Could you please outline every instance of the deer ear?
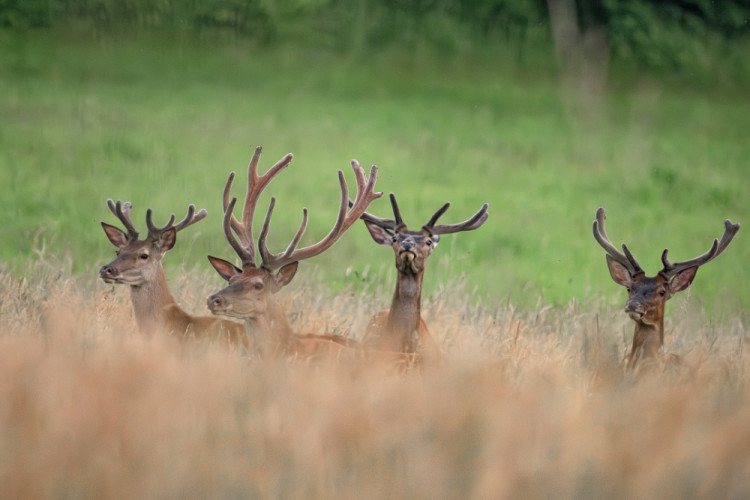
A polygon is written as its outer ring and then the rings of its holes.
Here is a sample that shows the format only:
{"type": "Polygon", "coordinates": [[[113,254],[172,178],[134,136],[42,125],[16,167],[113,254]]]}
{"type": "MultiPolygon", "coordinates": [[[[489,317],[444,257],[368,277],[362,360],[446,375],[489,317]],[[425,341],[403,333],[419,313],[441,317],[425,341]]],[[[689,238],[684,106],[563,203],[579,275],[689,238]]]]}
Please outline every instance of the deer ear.
{"type": "Polygon", "coordinates": [[[232,264],[225,260],[211,256],[208,256],[208,259],[214,268],[221,276],[223,278],[228,281],[232,277],[236,275],[241,274],[241,270],[232,264]]]}
{"type": "Polygon", "coordinates": [[[126,233],[116,227],[111,225],[104,222],[100,222],[103,228],[105,233],[110,241],[115,247],[120,248],[124,247],[129,243],[129,239],[126,233]]]}
{"type": "Polygon", "coordinates": [[[694,266],[681,271],[674,277],[670,283],[670,290],[673,294],[684,290],[689,287],[693,280],[698,270],[698,266],[694,266]]]}
{"type": "Polygon", "coordinates": [[[633,282],[633,278],[627,268],[607,255],[606,257],[609,270],[611,276],[614,281],[622,286],[629,288],[633,282]]]}
{"type": "Polygon", "coordinates": [[[281,268],[278,272],[274,277],[274,280],[277,287],[276,291],[287,285],[291,282],[297,271],[299,262],[293,262],[281,268]]]}
{"type": "Polygon", "coordinates": [[[383,228],[373,223],[366,221],[365,220],[365,224],[375,242],[382,245],[386,245],[390,246],[392,242],[393,235],[383,228]]]}
{"type": "Polygon", "coordinates": [[[157,246],[160,250],[163,253],[173,248],[176,242],[176,235],[177,231],[173,226],[162,233],[156,243],[157,246]]]}

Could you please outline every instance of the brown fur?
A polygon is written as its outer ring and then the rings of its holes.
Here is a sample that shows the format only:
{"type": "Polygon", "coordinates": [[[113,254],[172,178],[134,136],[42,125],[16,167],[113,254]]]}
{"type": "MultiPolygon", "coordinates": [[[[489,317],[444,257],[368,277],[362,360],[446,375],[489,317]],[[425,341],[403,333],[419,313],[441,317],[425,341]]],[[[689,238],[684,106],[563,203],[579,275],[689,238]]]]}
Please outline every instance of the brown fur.
{"type": "Polygon", "coordinates": [[[182,339],[213,339],[234,346],[249,347],[246,334],[243,325],[235,322],[209,317],[197,317],[191,315],[179,307],[170,291],[161,261],[163,257],[176,243],[176,232],[173,228],[166,231],[158,238],[150,236],[141,240],[128,235],[114,226],[102,222],[105,233],[111,242],[117,249],[117,258],[100,269],[100,276],[106,283],[123,284],[130,286],[132,303],[136,321],[141,332],[150,335],[162,332],[173,334],[182,339]]]}

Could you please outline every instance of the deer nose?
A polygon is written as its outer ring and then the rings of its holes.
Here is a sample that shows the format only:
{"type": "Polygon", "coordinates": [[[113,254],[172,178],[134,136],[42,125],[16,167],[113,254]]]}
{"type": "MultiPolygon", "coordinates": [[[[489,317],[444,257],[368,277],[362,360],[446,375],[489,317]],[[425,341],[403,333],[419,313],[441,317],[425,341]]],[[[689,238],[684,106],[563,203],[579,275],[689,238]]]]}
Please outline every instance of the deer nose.
{"type": "Polygon", "coordinates": [[[100,268],[100,276],[104,278],[112,278],[117,277],[119,273],[117,269],[111,265],[107,265],[100,268]]]}
{"type": "Polygon", "coordinates": [[[223,308],[225,301],[223,297],[219,295],[213,295],[207,298],[207,307],[212,311],[223,308]]]}
{"type": "Polygon", "coordinates": [[[625,312],[629,313],[632,312],[636,312],[641,313],[645,312],[645,308],[644,308],[643,304],[638,301],[632,300],[628,300],[625,305],[625,312]]]}

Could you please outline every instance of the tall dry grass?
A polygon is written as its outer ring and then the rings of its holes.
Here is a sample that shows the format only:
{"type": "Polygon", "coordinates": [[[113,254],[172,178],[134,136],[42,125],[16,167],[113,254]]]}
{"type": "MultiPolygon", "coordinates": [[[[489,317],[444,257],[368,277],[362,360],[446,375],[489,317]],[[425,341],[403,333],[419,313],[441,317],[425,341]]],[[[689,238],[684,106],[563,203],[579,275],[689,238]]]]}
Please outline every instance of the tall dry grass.
{"type": "MultiPolygon", "coordinates": [[[[747,498],[750,494],[750,361],[744,315],[712,322],[691,311],[690,298],[670,304],[666,350],[681,357],[680,363],[665,362],[634,378],[619,368],[632,328],[624,314],[598,303],[516,310],[511,304],[485,304],[460,281],[447,284],[425,302],[425,317],[444,348],[447,362],[434,370],[398,375],[341,362],[299,363],[253,359],[210,343],[179,343],[170,338],[144,338],[137,334],[126,290],[72,275],[66,263],[49,260],[29,266],[24,278],[0,270],[0,496],[6,498],[534,498],[747,498]]],[[[378,288],[332,296],[311,281],[297,283],[282,296],[291,319],[300,331],[334,331],[358,337],[369,315],[388,302],[389,290],[378,288]]],[[[188,273],[172,283],[178,301],[193,312],[203,311],[203,297],[219,286],[214,276],[188,273]]]]}

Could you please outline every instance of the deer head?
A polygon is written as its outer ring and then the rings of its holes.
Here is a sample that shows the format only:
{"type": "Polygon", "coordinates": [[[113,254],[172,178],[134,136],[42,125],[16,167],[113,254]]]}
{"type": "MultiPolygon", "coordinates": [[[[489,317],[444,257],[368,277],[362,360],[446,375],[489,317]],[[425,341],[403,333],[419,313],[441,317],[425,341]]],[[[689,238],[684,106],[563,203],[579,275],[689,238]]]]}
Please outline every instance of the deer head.
{"type": "Polygon", "coordinates": [[[419,231],[410,231],[403,221],[394,193],[390,193],[390,199],[395,219],[385,219],[376,217],[368,213],[363,214],[362,217],[374,241],[379,244],[393,247],[395,257],[395,263],[399,272],[404,274],[417,275],[423,273],[426,260],[438,244],[441,235],[463,231],[467,231],[479,228],[488,219],[488,203],[484,204],[477,213],[470,218],[462,222],[449,225],[436,225],[437,220],[446,212],[451,203],[445,203],[419,231]]]}
{"type": "Polygon", "coordinates": [[[132,206],[130,202],[114,202],[110,199],[107,203],[110,210],[123,224],[128,232],[101,221],[104,231],[110,241],[117,249],[117,258],[100,269],[100,276],[105,282],[123,284],[137,287],[153,281],[161,266],[161,259],[175,245],[177,232],[201,220],[206,217],[206,211],[202,209],[196,213],[194,204],[189,205],[186,217],[180,223],[174,224],[176,215],[172,214],[167,224],[162,227],[155,227],[152,221],[152,209],[148,209],[146,215],[148,234],[145,239],[139,239],[139,234],[130,218],[130,213],[132,206]]]}
{"type": "Polygon", "coordinates": [[[594,237],[606,252],[606,260],[611,277],[614,281],[627,289],[628,297],[624,307],[625,311],[636,323],[636,331],[633,348],[629,356],[632,360],[636,352],[644,343],[650,344],[649,350],[652,355],[663,344],[663,320],[665,303],[675,294],[688,288],[694,279],[699,267],[714,259],[724,251],[740,228],[740,224],[733,224],[729,219],[725,220],[725,230],[720,240],[715,239],[710,249],[694,259],[673,263],[668,258],[668,249],[664,249],[661,257],[663,268],[654,277],[648,277],[625,244],[622,245],[622,253],[612,244],[605,230],[605,211],[601,206],[597,211],[593,226],[594,237]],[[648,331],[655,334],[654,340],[649,336],[648,331]]]}
{"type": "Polygon", "coordinates": [[[238,220],[233,214],[236,198],[229,199],[235,172],[231,173],[224,189],[223,200],[224,213],[223,226],[225,237],[240,258],[242,267],[238,267],[222,259],[209,256],[209,261],[221,276],[229,282],[228,286],[208,298],[207,303],[209,309],[216,314],[248,319],[269,319],[267,315],[278,311],[279,307],[272,295],[290,283],[296,273],[299,261],[311,258],[330,248],[363,213],[371,202],[383,195],[373,191],[377,175],[377,167],[373,166],[368,180],[363,169],[355,159],[351,162],[357,185],[356,199],[351,209],[347,210],[349,193],[343,172],[338,172],[341,191],[341,199],[337,219],[332,229],[321,241],[304,248],[297,248],[306,228],[308,217],[307,208],[303,209],[302,223],[285,251],[275,254],[269,251],[266,242],[275,201],[272,197],[257,243],[260,260],[256,259],[255,242],[252,225],[255,211],[259,196],[271,180],[290,164],[293,158],[291,153],[286,155],[263,175],[259,177],[257,170],[262,148],[257,147],[248,168],[248,186],[242,213],[242,221],[238,220]]]}
{"type": "Polygon", "coordinates": [[[740,228],[740,224],[732,224],[730,220],[725,220],[725,231],[720,241],[715,239],[710,249],[703,254],[693,259],[675,263],[670,262],[668,258],[668,249],[663,250],[661,259],[664,267],[653,277],[648,277],[625,244],[622,245],[622,252],[616,249],[607,236],[604,224],[606,216],[603,208],[598,208],[593,225],[594,237],[605,250],[608,267],[611,276],[615,282],[627,288],[629,296],[624,309],[634,320],[652,324],[663,316],[664,303],[677,293],[688,288],[696,275],[698,268],[712,260],[724,251],[740,228]]]}

